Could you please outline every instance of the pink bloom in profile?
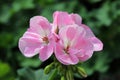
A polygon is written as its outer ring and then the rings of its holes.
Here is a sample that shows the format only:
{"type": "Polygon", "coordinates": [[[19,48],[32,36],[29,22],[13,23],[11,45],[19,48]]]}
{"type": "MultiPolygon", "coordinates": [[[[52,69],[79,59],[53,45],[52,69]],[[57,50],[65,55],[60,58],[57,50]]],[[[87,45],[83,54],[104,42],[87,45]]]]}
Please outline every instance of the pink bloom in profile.
{"type": "Polygon", "coordinates": [[[50,24],[47,19],[41,16],[36,16],[30,19],[30,27],[24,34],[20,39],[19,42],[19,48],[20,50],[23,54],[24,55],[27,57],[31,57],[39,53],[39,58],[43,61],[47,60],[52,54],[53,52],[53,42],[51,38],[52,37],[51,34],[52,34],[51,32],[51,28],[52,28],[50,24]]]}
{"type": "Polygon", "coordinates": [[[56,33],[59,37],[59,41],[56,42],[55,51],[55,55],[58,60],[59,61],[65,65],[72,65],[77,64],[80,60],[80,62],[88,60],[92,55],[94,51],[98,51],[102,50],[103,46],[102,42],[97,38],[95,36],[89,27],[83,24],[82,25],[82,20],[80,16],[77,14],[69,14],[65,12],[62,12],[56,11],[53,16],[54,18],[53,24],[55,28],[55,32],[57,29],[57,33],[56,33]]]}

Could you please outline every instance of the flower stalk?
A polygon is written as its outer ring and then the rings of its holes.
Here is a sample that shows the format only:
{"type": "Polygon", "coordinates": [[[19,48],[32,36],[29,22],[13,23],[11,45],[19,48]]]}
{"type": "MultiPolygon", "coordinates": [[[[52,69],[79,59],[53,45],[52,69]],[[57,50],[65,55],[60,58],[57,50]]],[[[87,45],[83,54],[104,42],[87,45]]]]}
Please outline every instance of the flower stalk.
{"type": "Polygon", "coordinates": [[[86,76],[87,78],[87,74],[84,69],[84,68],[81,67],[76,65],[64,65],[62,64],[58,61],[57,60],[54,56],[54,62],[53,62],[45,67],[44,69],[44,73],[47,74],[51,72],[53,69],[53,72],[49,79],[50,80],[54,80],[56,76],[60,75],[59,76],[61,77],[60,80],[74,80],[74,75],[72,74],[76,73],[85,78],[86,76]]]}

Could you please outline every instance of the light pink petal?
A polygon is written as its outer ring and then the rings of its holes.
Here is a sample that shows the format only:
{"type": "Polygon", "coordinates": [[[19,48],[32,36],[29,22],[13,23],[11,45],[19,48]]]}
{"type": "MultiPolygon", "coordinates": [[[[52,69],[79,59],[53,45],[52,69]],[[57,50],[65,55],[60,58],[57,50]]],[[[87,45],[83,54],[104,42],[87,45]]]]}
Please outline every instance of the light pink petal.
{"type": "Polygon", "coordinates": [[[55,13],[54,11],[53,17],[54,21],[53,19],[53,24],[59,27],[60,28],[67,25],[73,24],[74,22],[67,12],[56,11],[55,13]]]}
{"type": "Polygon", "coordinates": [[[37,34],[32,33],[28,32],[27,32],[23,35],[24,36],[20,38],[19,43],[19,48],[20,50],[23,54],[24,55],[27,57],[31,57],[35,55],[39,52],[40,49],[42,44],[39,39],[37,34]]]}
{"type": "Polygon", "coordinates": [[[93,51],[94,50],[90,49],[85,50],[87,49],[81,49],[81,52],[76,54],[77,57],[78,55],[79,60],[82,61],[82,62],[87,60],[92,57],[93,53],[93,51]]]}
{"type": "Polygon", "coordinates": [[[65,65],[70,65],[77,64],[79,60],[75,55],[70,54],[66,54],[63,49],[59,44],[56,44],[55,53],[56,58],[62,63],[65,65]]]}
{"type": "Polygon", "coordinates": [[[71,47],[75,49],[79,49],[78,50],[80,49],[87,48],[91,47],[90,48],[92,47],[93,49],[93,46],[90,40],[85,37],[85,34],[83,30],[83,33],[80,34],[76,36],[74,43],[71,47]],[[84,36],[83,37],[83,35],[84,35],[84,36]]]}
{"type": "Polygon", "coordinates": [[[78,14],[70,14],[70,15],[73,20],[77,25],[81,25],[82,21],[81,15],[80,17],[78,14]]]}
{"type": "Polygon", "coordinates": [[[77,55],[64,54],[60,56],[59,59],[64,65],[74,65],[78,63],[79,61],[79,59],[75,56],[77,55]]]}
{"type": "MultiPolygon", "coordinates": [[[[68,52],[71,54],[76,54],[81,52],[81,49],[72,48],[70,47],[68,52]]],[[[81,55],[82,55],[82,54],[81,53],[81,55]]]]}
{"type": "Polygon", "coordinates": [[[92,43],[94,47],[94,51],[99,51],[103,49],[103,43],[97,38],[95,36],[89,27],[83,24],[81,25],[86,31],[86,37],[89,38],[92,43]]]}
{"type": "Polygon", "coordinates": [[[90,39],[94,47],[94,51],[99,51],[103,49],[103,44],[98,38],[94,37],[93,37],[90,39]]]}
{"type": "Polygon", "coordinates": [[[64,64],[67,64],[63,62],[62,61],[62,59],[61,61],[60,56],[61,56],[66,53],[63,51],[63,47],[58,43],[56,43],[55,50],[55,55],[58,61],[59,61],[64,64]]]}
{"type": "Polygon", "coordinates": [[[39,34],[32,32],[30,28],[23,34],[23,36],[21,37],[26,38],[32,38],[42,41],[41,36],[39,34]]]}
{"type": "MultiPolygon", "coordinates": [[[[89,59],[92,55],[93,53],[93,49],[86,49],[88,48],[81,49],[71,48],[69,51],[70,54],[73,54],[77,56],[80,61],[85,61],[89,59]]],[[[87,47],[88,47],[88,46],[87,45],[87,47]]]]}
{"type": "Polygon", "coordinates": [[[72,25],[68,25],[67,27],[62,27],[59,32],[60,39],[62,40],[65,46],[65,48],[68,44],[69,46],[74,44],[75,43],[76,43],[77,38],[80,37],[80,38],[84,36],[85,36],[85,32],[83,28],[78,26],[79,25],[74,25],[76,24],[72,25]]]}
{"type": "Polygon", "coordinates": [[[80,61],[84,61],[88,59],[92,56],[94,49],[93,45],[90,40],[84,37],[82,38],[78,38],[74,46],[72,46],[71,50],[70,48],[70,53],[73,54],[74,54],[74,50],[75,52],[75,53],[79,59],[80,61]]]}
{"type": "Polygon", "coordinates": [[[49,42],[51,43],[48,43],[48,45],[43,46],[43,49],[42,47],[39,53],[39,58],[43,61],[47,60],[53,53],[53,49],[54,45],[53,42],[49,42]]]}
{"type": "Polygon", "coordinates": [[[92,31],[89,27],[83,24],[81,24],[80,27],[83,27],[86,32],[86,37],[90,38],[95,36],[92,31]]]}
{"type": "Polygon", "coordinates": [[[82,62],[88,60],[90,57],[87,55],[83,55],[85,56],[79,57],[80,62],[82,62]]]}
{"type": "Polygon", "coordinates": [[[73,40],[76,35],[77,32],[75,28],[73,27],[69,27],[67,30],[66,35],[69,40],[73,40]]]}
{"type": "Polygon", "coordinates": [[[92,54],[91,56],[85,55],[81,57],[79,57],[80,62],[83,62],[91,58],[92,54]]]}
{"type": "Polygon", "coordinates": [[[62,44],[65,46],[63,47],[67,47],[67,46],[69,43],[69,41],[66,34],[68,27],[62,27],[59,32],[59,37],[62,42],[62,44]]]}
{"type": "Polygon", "coordinates": [[[39,34],[40,35],[45,36],[49,34],[51,29],[51,26],[47,19],[41,16],[34,16],[36,17],[32,17],[30,20],[30,29],[32,29],[32,31],[39,34]]]}

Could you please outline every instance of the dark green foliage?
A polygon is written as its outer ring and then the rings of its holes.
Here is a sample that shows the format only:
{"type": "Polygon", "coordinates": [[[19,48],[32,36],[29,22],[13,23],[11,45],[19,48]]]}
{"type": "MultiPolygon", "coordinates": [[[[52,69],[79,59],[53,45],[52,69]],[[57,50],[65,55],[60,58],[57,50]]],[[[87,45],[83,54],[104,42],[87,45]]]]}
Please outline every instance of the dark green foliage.
{"type": "Polygon", "coordinates": [[[19,75],[17,79],[18,80],[48,80],[50,75],[51,74],[45,75],[42,69],[36,70],[38,71],[34,71],[29,68],[22,68],[24,69],[19,69],[18,71],[18,75],[19,75]]]}
{"type": "MultiPolygon", "coordinates": [[[[91,59],[87,61],[82,64],[87,72],[89,76],[94,77],[96,71],[99,75],[99,77],[94,79],[92,77],[92,80],[105,80],[105,79],[112,80],[117,80],[116,76],[120,74],[120,0],[0,0],[0,80],[16,80],[14,79],[21,80],[48,80],[49,75],[44,75],[43,72],[43,68],[49,63],[45,62],[42,64],[38,57],[38,55],[32,58],[27,58],[22,55],[18,48],[18,41],[19,39],[23,34],[29,26],[29,19],[34,16],[39,15],[40,15],[44,16],[48,18],[48,20],[52,22],[52,15],[54,11],[58,10],[62,11],[66,11],[70,13],[76,13],[82,16],[83,20],[83,23],[88,25],[93,31],[97,37],[101,39],[104,44],[104,50],[100,52],[95,52],[95,53],[91,59]]],[[[75,76],[78,77],[74,80],[79,80],[79,77],[75,76]]],[[[86,80],[91,80],[88,76],[89,79],[86,80]]]]}

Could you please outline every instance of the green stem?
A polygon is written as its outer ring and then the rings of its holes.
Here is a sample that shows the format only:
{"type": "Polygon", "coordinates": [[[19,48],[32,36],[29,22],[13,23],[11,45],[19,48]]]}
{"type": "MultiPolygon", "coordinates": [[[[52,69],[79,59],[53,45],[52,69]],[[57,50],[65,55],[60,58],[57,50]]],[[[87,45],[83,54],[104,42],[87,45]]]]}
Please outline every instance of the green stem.
{"type": "Polygon", "coordinates": [[[66,80],[74,80],[72,68],[72,66],[67,66],[66,75],[66,80]]]}
{"type": "Polygon", "coordinates": [[[57,69],[54,69],[53,73],[52,74],[49,78],[49,80],[54,80],[54,79],[57,74],[57,69]]]}

